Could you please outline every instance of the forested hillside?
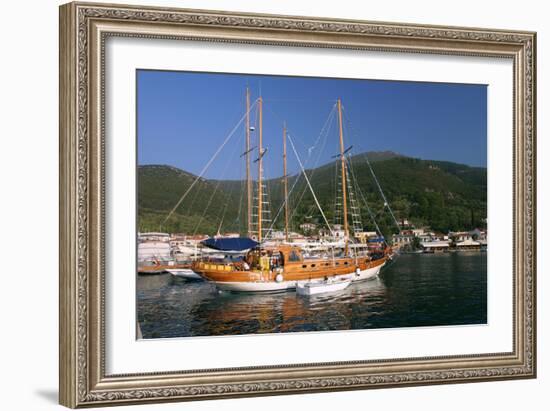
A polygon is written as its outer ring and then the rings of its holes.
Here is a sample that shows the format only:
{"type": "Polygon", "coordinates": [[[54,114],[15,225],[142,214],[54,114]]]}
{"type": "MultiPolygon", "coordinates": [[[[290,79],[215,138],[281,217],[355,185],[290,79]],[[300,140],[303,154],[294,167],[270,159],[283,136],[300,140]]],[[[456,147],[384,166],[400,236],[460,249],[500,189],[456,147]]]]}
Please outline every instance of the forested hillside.
{"type": "MultiPolygon", "coordinates": [[[[418,226],[427,225],[438,231],[460,230],[484,226],[486,215],[487,187],[487,172],[485,168],[479,168],[448,162],[422,160],[406,157],[390,152],[370,152],[353,156],[349,159],[357,185],[354,190],[359,201],[362,193],[382,231],[387,235],[397,231],[386,208],[365,159],[366,154],[397,219],[408,219],[418,226]]],[[[138,175],[138,202],[139,230],[215,234],[219,228],[221,232],[237,231],[246,232],[246,187],[244,181],[226,180],[200,180],[170,218],[163,223],[165,218],[197,176],[171,166],[157,165],[139,166],[138,175]]],[[[307,221],[322,224],[322,218],[306,185],[303,176],[289,176],[289,186],[292,190],[289,203],[292,213],[292,229],[296,231],[301,223],[307,221]]],[[[329,221],[333,221],[338,177],[336,163],[329,163],[307,172],[315,192],[329,221]]],[[[283,195],[282,178],[266,180],[273,219],[282,204],[283,195]]],[[[373,228],[365,203],[360,201],[362,221],[366,229],[373,228]]],[[[281,227],[282,215],[275,221],[275,227],[281,227]]]]}

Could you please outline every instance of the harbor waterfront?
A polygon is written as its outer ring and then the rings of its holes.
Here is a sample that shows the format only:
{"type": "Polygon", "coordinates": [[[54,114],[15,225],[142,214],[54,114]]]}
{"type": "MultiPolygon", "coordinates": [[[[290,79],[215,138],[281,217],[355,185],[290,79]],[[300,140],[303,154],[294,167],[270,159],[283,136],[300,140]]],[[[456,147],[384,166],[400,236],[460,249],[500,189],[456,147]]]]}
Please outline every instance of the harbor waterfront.
{"type": "Polygon", "coordinates": [[[372,280],[354,283],[338,292],[305,297],[293,292],[270,294],[243,294],[220,292],[209,282],[184,279],[168,274],[137,276],[137,316],[143,339],[162,338],[253,334],[408,327],[487,324],[487,253],[482,251],[465,252],[432,254],[406,254],[398,256],[384,268],[378,277],[372,280]]]}
{"type": "MultiPolygon", "coordinates": [[[[487,249],[486,168],[410,157],[386,149],[380,152],[368,151],[363,145],[377,144],[371,133],[377,128],[361,120],[372,111],[372,93],[359,93],[341,80],[333,80],[320,100],[311,79],[278,77],[261,79],[283,85],[284,93],[251,86],[245,76],[200,77],[222,81],[222,91],[235,80],[234,88],[223,103],[189,107],[189,112],[199,113],[167,131],[182,168],[166,151],[158,163],[138,160],[137,306],[138,334],[145,338],[163,338],[452,325],[481,324],[486,322],[486,254],[487,249]],[[279,102],[277,95],[285,100],[311,96],[315,106],[301,105],[299,111],[279,102]],[[235,116],[228,117],[216,108],[235,107],[235,116]],[[296,94],[295,81],[307,86],[296,94]],[[225,125],[206,132],[220,120],[225,125]]],[[[145,158],[158,149],[158,132],[137,137],[145,158]]],[[[176,75],[191,88],[202,79],[182,72],[176,75]]],[[[151,130],[158,130],[163,124],[155,115],[149,119],[151,130]]],[[[186,91],[175,99],[178,107],[191,99],[186,91]]],[[[483,103],[486,91],[480,90],[469,98],[483,103]]],[[[479,136],[483,137],[484,120],[480,117],[479,136]]],[[[150,72],[137,77],[151,80],[150,72]]]]}

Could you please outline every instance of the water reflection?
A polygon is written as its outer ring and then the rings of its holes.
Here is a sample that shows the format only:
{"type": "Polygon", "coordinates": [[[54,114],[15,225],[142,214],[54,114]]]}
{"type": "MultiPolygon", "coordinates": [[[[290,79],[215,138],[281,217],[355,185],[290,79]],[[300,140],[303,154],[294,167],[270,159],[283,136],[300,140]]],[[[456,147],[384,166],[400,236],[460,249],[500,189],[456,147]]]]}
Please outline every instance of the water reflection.
{"type": "Polygon", "coordinates": [[[152,276],[139,276],[137,284],[138,316],[144,338],[222,335],[357,329],[432,325],[475,324],[486,322],[486,256],[483,252],[474,254],[410,255],[402,256],[382,273],[380,278],[360,283],[355,283],[341,292],[308,297],[298,296],[293,291],[280,294],[243,294],[221,293],[208,283],[175,278],[168,274],[152,276]]]}

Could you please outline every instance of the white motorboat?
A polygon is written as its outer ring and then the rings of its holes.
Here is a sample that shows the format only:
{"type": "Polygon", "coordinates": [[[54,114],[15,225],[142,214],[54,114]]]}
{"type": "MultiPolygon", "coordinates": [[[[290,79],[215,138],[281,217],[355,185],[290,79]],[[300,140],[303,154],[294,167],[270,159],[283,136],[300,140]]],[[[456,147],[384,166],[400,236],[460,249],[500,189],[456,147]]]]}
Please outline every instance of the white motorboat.
{"type": "Polygon", "coordinates": [[[339,279],[331,280],[327,280],[319,282],[314,282],[298,283],[296,286],[296,290],[297,294],[307,296],[315,295],[325,293],[335,292],[343,290],[348,287],[351,283],[351,278],[341,278],[339,279]]]}
{"type": "Polygon", "coordinates": [[[166,269],[167,272],[175,276],[188,279],[193,279],[202,280],[202,277],[194,272],[192,269],[188,268],[169,268],[171,269],[166,269]]]}

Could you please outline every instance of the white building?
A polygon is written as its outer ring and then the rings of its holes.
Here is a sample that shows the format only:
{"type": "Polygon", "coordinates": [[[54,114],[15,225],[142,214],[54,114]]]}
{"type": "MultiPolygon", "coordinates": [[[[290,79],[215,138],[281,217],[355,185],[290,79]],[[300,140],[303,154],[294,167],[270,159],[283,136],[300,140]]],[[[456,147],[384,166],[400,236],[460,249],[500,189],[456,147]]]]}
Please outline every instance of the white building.
{"type": "Polygon", "coordinates": [[[319,231],[319,238],[322,240],[329,240],[336,239],[336,240],[345,238],[345,232],[343,229],[342,225],[338,224],[336,224],[332,226],[332,234],[328,229],[324,228],[320,230],[319,231]]]}
{"type": "Polygon", "coordinates": [[[426,252],[430,253],[437,252],[443,252],[448,250],[450,246],[449,242],[447,241],[436,240],[434,241],[430,241],[422,242],[421,245],[425,253],[426,252]]]}
{"type": "Polygon", "coordinates": [[[158,232],[147,232],[145,233],[138,233],[138,240],[139,242],[144,241],[156,241],[169,242],[170,240],[170,234],[166,233],[158,232]]]}
{"type": "Polygon", "coordinates": [[[312,223],[301,223],[299,227],[302,232],[309,233],[315,231],[317,227],[316,224],[312,223]]]}
{"type": "Polygon", "coordinates": [[[400,248],[411,244],[415,236],[410,231],[408,232],[403,232],[399,234],[396,234],[392,235],[392,243],[395,247],[400,248]]]}
{"type": "Polygon", "coordinates": [[[454,233],[450,233],[450,236],[453,242],[454,246],[457,250],[474,249],[478,249],[481,247],[481,243],[473,239],[472,233],[466,232],[456,232],[454,233]]]}

